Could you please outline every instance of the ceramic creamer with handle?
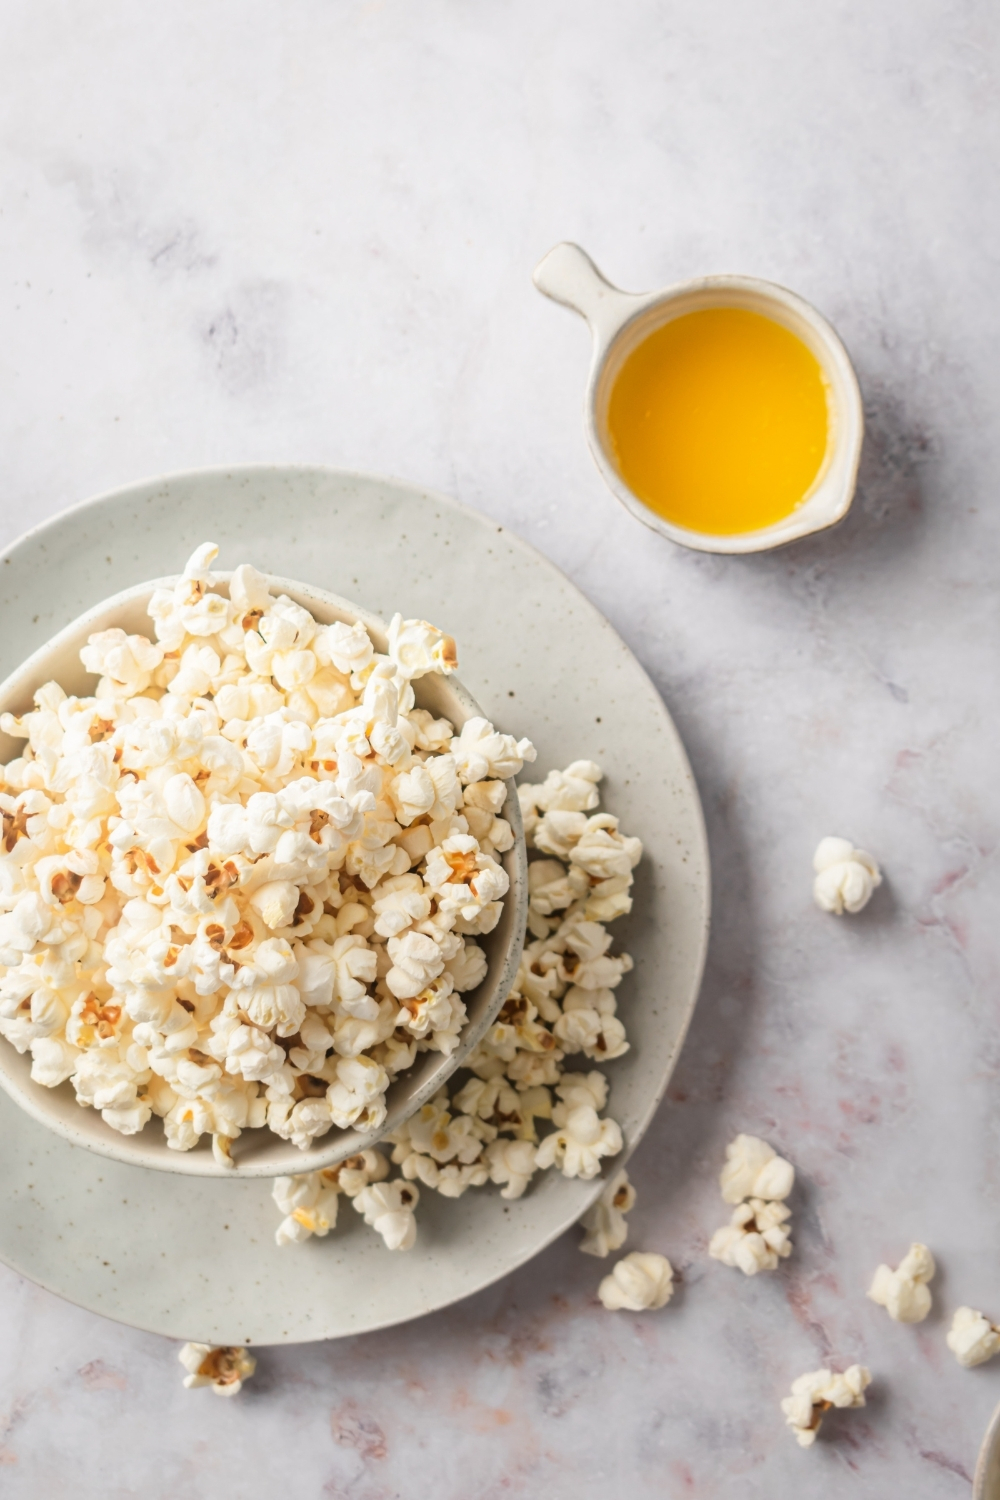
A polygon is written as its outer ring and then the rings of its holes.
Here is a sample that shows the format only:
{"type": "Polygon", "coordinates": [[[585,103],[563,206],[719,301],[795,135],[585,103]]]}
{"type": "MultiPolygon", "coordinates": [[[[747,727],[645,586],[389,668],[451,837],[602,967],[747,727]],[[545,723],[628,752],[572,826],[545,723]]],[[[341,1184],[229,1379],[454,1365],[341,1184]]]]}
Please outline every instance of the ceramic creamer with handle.
{"type": "Polygon", "coordinates": [[[564,242],[553,249],[534,270],[534,283],[542,293],[582,314],[593,335],[593,353],[585,406],[585,427],[592,454],[605,481],[624,506],[643,523],[674,541],[698,550],[725,553],[746,553],[768,549],[832,526],[847,513],[853,497],[863,437],[863,412],[857,379],[844,346],[827,320],[799,296],[776,284],[741,276],[710,276],[647,294],[626,293],[608,282],[579,245],[564,242]],[[609,430],[608,415],[612,392],[627,360],[650,336],[676,318],[714,308],[734,308],[761,315],[791,332],[816,359],[826,391],[828,419],[827,449],[816,477],[798,505],[772,524],[754,530],[720,533],[681,526],[653,510],[624,480],[609,430]]]}

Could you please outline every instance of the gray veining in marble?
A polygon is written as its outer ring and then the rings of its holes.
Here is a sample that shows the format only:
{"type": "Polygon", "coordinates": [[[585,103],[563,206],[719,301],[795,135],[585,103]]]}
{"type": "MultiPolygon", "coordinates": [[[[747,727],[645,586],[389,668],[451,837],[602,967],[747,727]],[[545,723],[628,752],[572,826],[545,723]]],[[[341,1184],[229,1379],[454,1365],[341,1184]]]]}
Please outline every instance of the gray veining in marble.
{"type": "Polygon", "coordinates": [[[101,1321],[0,1270],[0,1491],[6,1500],[267,1498],[283,1489],[337,1500],[656,1497],[961,1497],[1000,1384],[1000,1364],[963,1373],[943,1345],[948,1312],[967,1301],[1000,1319],[1000,1088],[997,628],[997,10],[983,1],[638,0],[533,2],[168,0],[159,7],[8,0],[2,13],[0,175],[0,534],[6,539],[73,500],[161,471],[234,460],[303,460],[398,474],[453,493],[532,540],[607,613],[665,693],[699,777],[712,839],[716,924],[703,997],[667,1102],[636,1157],[632,1247],[663,1249],[684,1274],[676,1302],[650,1316],[606,1315],[593,1297],[601,1268],[565,1239],[511,1279],[446,1314],[347,1343],[262,1352],[259,1377],[233,1404],[183,1390],[171,1345],[101,1321]],[[638,289],[705,272],[738,270],[788,283],[830,315],[853,352],[870,428],[856,509],[838,532],[763,558],[688,555],[640,528],[606,494],[582,445],[585,328],[531,290],[531,267],[560,238],[578,239],[618,283],[638,289]],[[705,1258],[706,1239],[724,1217],[714,1181],[726,1140],[740,1127],[764,1134],[796,1161],[795,1256],[779,1274],[749,1281],[705,1258]],[[876,1375],[868,1408],[829,1423],[830,1439],[802,1453],[783,1429],[776,1402],[801,1370],[863,1359],[876,1375]],[[850,835],[882,858],[888,880],[862,918],[838,922],[811,909],[809,859],[820,835],[850,835]],[[877,1261],[896,1260],[915,1237],[939,1255],[936,1312],[918,1329],[895,1326],[862,1295],[877,1261]]]}

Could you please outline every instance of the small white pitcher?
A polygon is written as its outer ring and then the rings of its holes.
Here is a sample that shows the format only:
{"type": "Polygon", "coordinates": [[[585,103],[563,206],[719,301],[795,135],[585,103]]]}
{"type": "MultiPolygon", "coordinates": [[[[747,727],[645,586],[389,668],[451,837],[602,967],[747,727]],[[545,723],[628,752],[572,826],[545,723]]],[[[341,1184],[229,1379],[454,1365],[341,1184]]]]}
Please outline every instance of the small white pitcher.
{"type": "Polygon", "coordinates": [[[563,242],[550,251],[534,270],[534,283],[545,295],[577,311],[588,321],[593,337],[593,354],[585,404],[585,427],[592,454],[608,486],[627,509],[648,527],[689,548],[716,553],[746,553],[770,549],[833,525],[847,513],[854,494],[863,436],[863,411],[857,379],[846,350],[831,325],[806,301],[781,286],[753,278],[734,276],[706,277],[648,294],[628,294],[609,284],[580,246],[563,242]],[[769,526],[751,532],[721,535],[697,532],[671,523],[651,510],[625,482],[617,466],[607,424],[610,394],[626,358],[656,329],[675,318],[710,307],[736,307],[764,315],[793,332],[817,358],[827,387],[830,429],[824,462],[808,494],[792,513],[769,526]]]}

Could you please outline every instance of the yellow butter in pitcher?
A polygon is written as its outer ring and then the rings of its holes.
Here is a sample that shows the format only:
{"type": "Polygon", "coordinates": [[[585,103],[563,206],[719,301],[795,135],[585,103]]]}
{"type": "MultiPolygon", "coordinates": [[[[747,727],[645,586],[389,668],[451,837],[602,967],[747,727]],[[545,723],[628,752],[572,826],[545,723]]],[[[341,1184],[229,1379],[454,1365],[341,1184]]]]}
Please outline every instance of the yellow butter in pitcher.
{"type": "Polygon", "coordinates": [[[827,385],[817,358],[800,338],[772,318],[739,307],[717,306],[683,314],[661,325],[627,355],[614,381],[607,410],[607,430],[620,476],[639,499],[667,521],[695,532],[724,535],[756,531],[789,516],[807,496],[825,463],[831,427],[827,385]]]}

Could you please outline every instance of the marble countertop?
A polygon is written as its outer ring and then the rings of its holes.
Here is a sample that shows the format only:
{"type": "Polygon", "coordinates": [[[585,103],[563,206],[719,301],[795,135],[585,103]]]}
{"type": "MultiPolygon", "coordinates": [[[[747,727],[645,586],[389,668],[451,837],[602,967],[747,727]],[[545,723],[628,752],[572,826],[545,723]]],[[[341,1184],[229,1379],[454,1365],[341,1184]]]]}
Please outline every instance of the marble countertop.
{"type": "Polygon", "coordinates": [[[1000,1319],[1000,1086],[996,504],[996,16],[986,0],[747,5],[744,0],[461,4],[456,0],[268,4],[254,0],[72,7],[13,0],[5,7],[0,150],[0,540],[81,498],[157,472],[237,460],[302,460],[397,474],[448,491],[514,529],[555,560],[611,619],[657,682],[684,736],[704,799],[714,862],[715,924],[704,990],[668,1099],[632,1163],[639,1196],[629,1245],[665,1251],[683,1273],[683,1291],[662,1314],[607,1315],[594,1298],[601,1267],[566,1238],[510,1279],[441,1315],[354,1341],[261,1352],[258,1377],[234,1403],[182,1390],[173,1346],[75,1309],[0,1268],[0,1489],[6,1499],[257,1500],[290,1485],[306,1500],[662,1497],[962,1497],[1000,1387],[1000,1363],[964,1373],[943,1344],[950,1310],[965,1301],[1000,1319]],[[607,494],[583,447],[581,404],[588,352],[584,325],[532,292],[531,267],[560,238],[579,239],[611,278],[638,290],[703,272],[744,271],[794,286],[832,318],[852,351],[865,395],[868,435],[855,510],[837,532],[769,556],[727,560],[684,552],[641,528],[607,494]],[[779,1274],[749,1280],[706,1259],[706,1239],[724,1218],[715,1181],[726,1142],[740,1128],[763,1134],[796,1162],[795,1255],[779,1274]],[[830,1438],[802,1453],[783,1427],[777,1402],[801,1371],[861,1360],[875,1373],[868,1408],[829,1424],[830,1438]],[[810,855],[825,833],[846,833],[881,858],[887,882],[858,920],[824,918],[810,904],[810,855]],[[915,1237],[939,1256],[935,1312],[919,1329],[893,1325],[862,1293],[878,1260],[896,1261],[915,1237]]]}

